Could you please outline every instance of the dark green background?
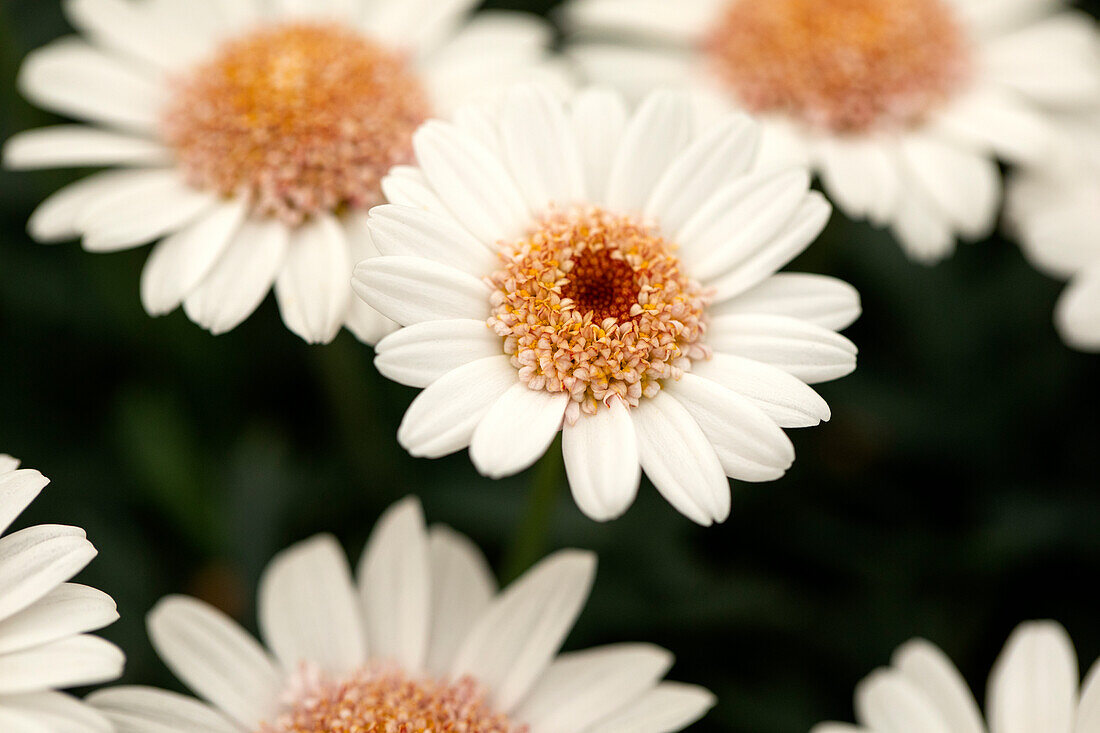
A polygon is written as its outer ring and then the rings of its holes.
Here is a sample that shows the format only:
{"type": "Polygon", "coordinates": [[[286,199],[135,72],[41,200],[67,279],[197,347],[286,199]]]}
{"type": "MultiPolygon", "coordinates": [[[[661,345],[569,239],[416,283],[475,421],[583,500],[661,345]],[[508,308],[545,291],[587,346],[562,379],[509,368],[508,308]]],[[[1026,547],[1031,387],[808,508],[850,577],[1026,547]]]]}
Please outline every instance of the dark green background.
{"type": "MultiPolygon", "coordinates": [[[[865,317],[848,333],[862,349],[856,374],[820,389],[834,409],[831,424],[793,433],[799,458],[788,477],[772,484],[734,486],[734,514],[723,527],[694,527],[645,486],[635,507],[621,521],[599,526],[580,515],[562,486],[546,548],[576,546],[598,550],[602,562],[595,593],[567,646],[571,648],[624,640],[652,640],[677,652],[673,677],[713,688],[721,703],[696,731],[803,732],[820,719],[850,719],[852,687],[902,642],[920,634],[943,646],[982,696],[989,667],[1010,630],[1024,618],[1056,618],[1067,625],[1086,664],[1100,655],[1100,493],[1098,485],[1100,358],[1067,350],[1051,328],[1051,313],[1060,286],[1027,267],[1015,245],[1001,239],[962,245],[956,257],[931,270],[908,262],[887,235],[839,216],[797,267],[842,276],[863,293],[865,317]]],[[[67,522],[85,527],[101,554],[81,579],[113,594],[124,618],[104,634],[124,646],[131,658],[125,681],[175,685],[144,639],[143,615],[162,594],[185,591],[211,599],[254,628],[253,589],[266,559],[288,544],[320,531],[335,532],[356,557],[381,509],[409,492],[422,496],[429,518],[469,532],[501,569],[525,509],[532,472],[497,483],[478,477],[464,453],[441,461],[413,461],[395,443],[396,424],[414,392],[384,381],[371,366],[372,351],[345,334],[331,347],[309,348],[283,328],[271,299],[244,327],[214,339],[178,314],[152,321],[138,303],[138,276],[147,250],[92,256],[73,244],[43,247],[28,240],[23,225],[36,203],[77,174],[73,172],[1,173],[0,182],[0,448],[52,477],[53,483],[20,522],[67,522]]],[[[16,97],[12,81],[22,55],[68,30],[55,0],[0,0],[0,137],[54,120],[16,97]]],[[[551,2],[499,2],[494,5],[545,11],[551,2]]]]}

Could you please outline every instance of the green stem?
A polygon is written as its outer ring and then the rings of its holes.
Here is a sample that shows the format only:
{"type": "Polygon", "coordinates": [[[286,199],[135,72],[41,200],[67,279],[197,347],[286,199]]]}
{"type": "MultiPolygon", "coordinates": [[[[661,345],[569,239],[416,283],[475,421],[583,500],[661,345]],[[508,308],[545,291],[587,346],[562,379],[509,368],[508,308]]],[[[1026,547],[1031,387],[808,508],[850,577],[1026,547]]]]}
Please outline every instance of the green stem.
{"type": "Polygon", "coordinates": [[[545,554],[549,541],[550,529],[564,468],[559,436],[537,464],[531,474],[531,484],[526,511],[518,527],[503,561],[503,576],[506,584],[518,577],[545,554]]]}

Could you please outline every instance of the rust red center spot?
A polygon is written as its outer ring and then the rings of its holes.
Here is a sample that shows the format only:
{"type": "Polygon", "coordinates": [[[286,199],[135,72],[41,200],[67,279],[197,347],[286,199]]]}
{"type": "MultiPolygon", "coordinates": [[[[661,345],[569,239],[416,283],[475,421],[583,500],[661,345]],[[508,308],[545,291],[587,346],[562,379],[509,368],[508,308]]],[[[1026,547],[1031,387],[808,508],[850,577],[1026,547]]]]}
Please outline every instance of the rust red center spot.
{"type": "Polygon", "coordinates": [[[638,301],[639,287],[636,281],[633,268],[620,257],[616,258],[613,249],[585,249],[574,257],[567,273],[568,281],[562,286],[562,297],[573,301],[578,312],[584,314],[591,313],[594,322],[603,322],[606,318],[621,321],[632,319],[631,309],[638,301]]]}

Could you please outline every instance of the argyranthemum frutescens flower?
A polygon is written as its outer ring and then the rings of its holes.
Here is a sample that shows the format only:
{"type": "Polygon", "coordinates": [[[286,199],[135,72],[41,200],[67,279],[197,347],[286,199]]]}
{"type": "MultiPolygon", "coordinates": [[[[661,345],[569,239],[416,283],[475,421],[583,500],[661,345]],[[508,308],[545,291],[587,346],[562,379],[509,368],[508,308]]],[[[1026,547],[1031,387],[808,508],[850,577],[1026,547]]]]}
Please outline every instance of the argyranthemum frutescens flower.
{"type": "Polygon", "coordinates": [[[194,321],[218,334],[232,329],[252,313],[273,286],[286,326],[309,342],[328,342],[343,324],[370,343],[391,330],[393,325],[353,298],[348,284],[354,263],[373,253],[362,226],[367,208],[384,200],[379,182],[391,166],[411,158],[411,133],[429,116],[446,114],[457,103],[483,97],[514,80],[555,75],[545,60],[550,30],[535,16],[492,12],[469,16],[477,0],[68,0],[63,7],[84,38],[66,38],[29,55],[19,78],[22,93],[42,107],[89,122],[21,133],[6,144],[5,161],[10,167],[105,166],[124,169],[99,173],[62,190],[42,204],[29,221],[31,235],[46,242],[82,236],[85,249],[97,252],[117,251],[156,241],[141,278],[141,300],[150,315],[164,314],[181,305],[194,321]]]}
{"type": "Polygon", "coordinates": [[[516,473],[536,462],[564,426],[563,449],[570,485],[580,508],[595,519],[609,519],[623,513],[636,496],[642,468],[673,506],[702,525],[727,518],[731,506],[727,475],[750,482],[777,479],[791,465],[795,451],[781,428],[810,426],[830,417],[828,406],[806,383],[840,378],[855,368],[856,348],[837,332],[860,314],[858,295],[850,286],[828,277],[774,273],[813,241],[827,222],[831,208],[810,186],[805,168],[748,175],[758,139],[756,126],[743,116],[731,116],[697,135],[689,98],[675,93],[656,93],[630,118],[618,96],[597,91],[582,92],[569,109],[535,86],[511,92],[493,115],[465,113],[457,124],[430,121],[413,138],[419,168],[403,167],[390,174],[391,204],[372,210],[368,228],[381,255],[357,266],[354,287],[367,302],[405,327],[378,344],[377,368],[395,381],[424,389],[406,413],[398,439],[415,456],[437,457],[467,448],[480,472],[495,477],[516,473]]]}
{"type": "Polygon", "coordinates": [[[936,261],[953,251],[957,235],[976,239],[992,231],[1003,189],[996,157],[1012,162],[1034,162],[1045,156],[1050,140],[1049,113],[1100,100],[1100,66],[1094,22],[1084,14],[1062,10],[1060,0],[582,0],[571,0],[564,17],[579,38],[571,53],[591,82],[608,83],[636,92],[658,86],[691,87],[705,107],[745,109],[760,116],[766,132],[764,162],[796,160],[816,167],[830,196],[847,214],[890,227],[912,258],[936,261]]]}
{"type": "Polygon", "coordinates": [[[183,597],[165,598],[149,616],[150,637],[164,661],[206,703],[148,688],[119,688],[94,694],[92,702],[126,733],[326,733],[362,731],[501,733],[672,733],[691,723],[713,705],[713,696],[703,688],[661,681],[673,662],[670,653],[647,644],[622,644],[557,655],[585,602],[596,570],[592,554],[567,550],[548,557],[499,594],[482,554],[468,539],[443,526],[426,529],[418,502],[407,500],[390,509],[378,523],[359,565],[357,588],[342,550],[333,538],[323,535],[290,548],[271,562],[260,584],[258,604],[260,628],[269,652],[226,616],[200,601],[183,597]]]}
{"type": "MultiPolygon", "coordinates": [[[[0,729],[7,733],[42,733],[62,730],[66,733],[113,733],[110,724],[102,715],[75,698],[56,690],[114,680],[122,673],[123,655],[114,645],[87,633],[111,625],[118,617],[113,599],[99,590],[67,582],[92,560],[97,552],[80,528],[63,526],[34,526],[0,537],[0,729]]],[[[0,454],[0,536],[49,483],[37,470],[21,469],[12,457],[0,454]]]]}
{"type": "Polygon", "coordinates": [[[1058,152],[1042,165],[1015,173],[1009,181],[1006,216],[1027,257],[1037,268],[1054,277],[1070,281],[1055,309],[1055,322],[1065,342],[1076,349],[1100,352],[1100,112],[1094,111],[1089,114],[1075,116],[1061,121],[1058,152]]]}
{"type": "Polygon", "coordinates": [[[1095,733],[1100,733],[1100,666],[1095,667],[1079,690],[1080,672],[1072,643],[1062,626],[1052,622],[1030,622],[1015,629],[993,669],[987,690],[986,723],[964,679],[943,652],[927,641],[915,640],[901,647],[895,654],[890,667],[872,673],[856,690],[856,716],[859,726],[830,722],[816,726],[811,733],[897,733],[915,731],[946,733],[1095,733]]]}

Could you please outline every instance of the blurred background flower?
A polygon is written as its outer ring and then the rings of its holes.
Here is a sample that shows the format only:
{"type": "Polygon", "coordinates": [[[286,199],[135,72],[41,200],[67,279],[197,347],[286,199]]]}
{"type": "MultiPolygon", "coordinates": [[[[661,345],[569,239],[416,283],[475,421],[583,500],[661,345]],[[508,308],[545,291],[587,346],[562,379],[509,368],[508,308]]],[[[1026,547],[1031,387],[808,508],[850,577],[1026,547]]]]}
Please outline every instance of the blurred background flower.
{"type": "MultiPolygon", "coordinates": [[[[788,269],[835,275],[858,287],[865,314],[846,334],[861,347],[859,371],[819,390],[834,409],[830,424],[791,433],[799,458],[785,479],[764,485],[734,484],[734,511],[724,526],[702,531],[676,513],[647,485],[624,518],[599,526],[574,507],[563,483],[545,508],[550,523],[528,522],[528,487],[537,469],[500,482],[481,479],[464,454],[436,461],[412,460],[396,442],[396,427],[416,391],[391,385],[372,368],[372,351],[345,334],[326,348],[309,348],[281,325],[273,299],[233,333],[214,339],[178,313],[156,322],[145,315],[135,291],[145,252],[92,257],[75,247],[43,248],[24,234],[28,214],[44,197],[79,176],[79,172],[0,173],[0,407],[0,448],[48,470],[55,483],[18,521],[18,526],[59,520],[87,528],[101,554],[79,580],[112,594],[123,617],[102,635],[125,646],[130,657],[124,680],[179,689],[144,637],[143,618],[160,596],[185,591],[213,603],[252,627],[252,593],[265,562],[283,547],[321,531],[333,531],[354,555],[385,506],[413,491],[422,497],[428,516],[471,534],[506,580],[548,549],[572,545],[599,552],[601,580],[566,649],[645,638],[677,653],[674,677],[707,685],[720,703],[695,730],[743,733],[801,733],[821,720],[852,720],[852,687],[905,640],[918,636],[936,640],[980,695],[992,660],[1022,618],[1058,618],[1071,633],[1081,660],[1100,657],[1100,603],[1093,580],[1100,571],[1096,447],[1099,443],[1100,362],[1066,348],[1050,323],[1062,285],[1031,268],[1015,244],[999,236],[960,249],[950,261],[931,269],[913,265],[886,234],[836,214],[822,238],[788,269]]],[[[26,53],[69,31],[56,2],[0,1],[0,136],[59,121],[16,97],[15,72],[26,53]]],[[[552,2],[513,0],[490,5],[548,12],[552,2]]]]}

